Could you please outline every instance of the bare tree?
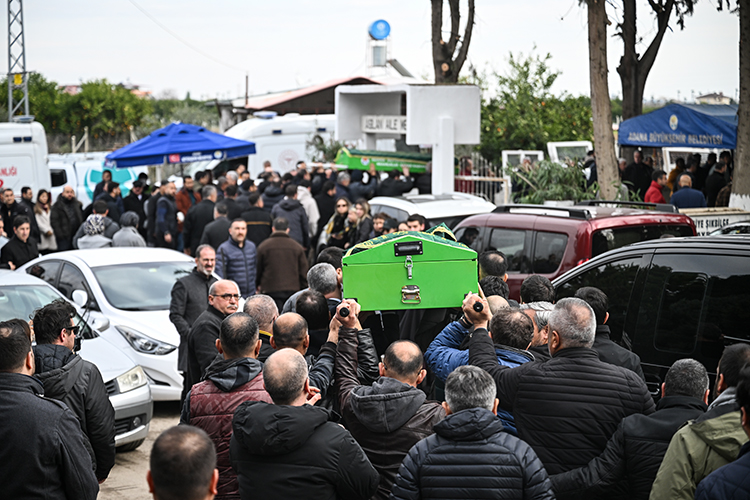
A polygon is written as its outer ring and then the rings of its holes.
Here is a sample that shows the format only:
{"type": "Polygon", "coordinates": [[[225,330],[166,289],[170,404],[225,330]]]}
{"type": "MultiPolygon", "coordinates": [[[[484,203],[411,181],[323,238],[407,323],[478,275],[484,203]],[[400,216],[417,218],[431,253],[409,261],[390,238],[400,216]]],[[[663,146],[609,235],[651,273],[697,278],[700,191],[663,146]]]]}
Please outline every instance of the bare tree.
{"type": "Polygon", "coordinates": [[[618,35],[622,38],[624,46],[624,52],[617,70],[620,76],[623,94],[622,106],[624,119],[631,118],[642,114],[643,93],[648,75],[652,68],[666,31],[669,26],[669,20],[673,10],[676,15],[678,25],[684,30],[684,17],[693,13],[694,0],[647,0],[656,18],[657,28],[655,35],[645,52],[641,55],[637,50],[638,43],[642,41],[638,37],[636,25],[637,14],[636,9],[636,0],[623,0],[623,18],[619,25],[620,31],[618,35]]]}
{"type": "Polygon", "coordinates": [[[739,14],[740,31],[739,52],[739,69],[740,79],[737,140],[732,189],[729,206],[750,210],[750,3],[746,0],[737,0],[737,7],[739,14]]]}
{"type": "Polygon", "coordinates": [[[619,179],[614,148],[614,138],[612,129],[611,106],[608,85],[607,40],[607,27],[606,0],[586,0],[588,8],[588,32],[591,100],[596,156],[597,174],[603,199],[612,200],[616,198],[617,192],[616,185],[619,179]]]}
{"type": "Polygon", "coordinates": [[[442,35],[443,13],[443,5],[445,0],[431,0],[432,10],[432,45],[433,63],[435,74],[435,83],[456,83],[461,69],[466,59],[471,38],[474,22],[474,0],[468,0],[468,16],[463,36],[460,36],[460,11],[459,0],[447,0],[450,8],[451,29],[449,39],[444,41],[442,35]]]}

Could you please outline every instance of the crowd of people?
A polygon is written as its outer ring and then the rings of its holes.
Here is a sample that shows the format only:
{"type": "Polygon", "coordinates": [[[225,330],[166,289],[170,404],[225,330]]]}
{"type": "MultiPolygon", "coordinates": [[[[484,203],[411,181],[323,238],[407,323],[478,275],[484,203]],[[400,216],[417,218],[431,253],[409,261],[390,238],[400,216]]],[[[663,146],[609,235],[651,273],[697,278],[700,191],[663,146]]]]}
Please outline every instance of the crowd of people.
{"type": "MultiPolygon", "coordinates": [[[[508,298],[507,263],[502,252],[488,251],[478,258],[479,294],[467,294],[461,308],[444,310],[439,321],[418,310],[395,313],[401,318],[392,342],[378,313],[363,312],[355,299],[342,299],[342,248],[328,247],[282,307],[273,296],[255,293],[243,301],[240,282],[215,278],[216,253],[207,245],[196,248],[196,269],[174,285],[170,318],[181,333],[180,364],[186,379],[179,425],[164,432],[153,445],[147,481],[155,499],[310,498],[385,499],[450,498],[558,498],[713,499],[746,498],[750,493],[748,470],[750,420],[750,344],[728,345],[721,357],[712,391],[706,367],[692,359],[678,359],[668,370],[655,405],[637,355],[613,342],[608,325],[608,298],[600,289],[583,286],[572,297],[556,300],[554,289],[545,277],[533,274],[522,283],[520,303],[508,298]]],[[[0,415],[7,424],[0,427],[6,465],[0,474],[8,497],[94,498],[114,463],[114,414],[98,369],[76,355],[79,334],[72,306],[61,299],[38,310],[30,323],[20,319],[0,323],[0,415]]]]}

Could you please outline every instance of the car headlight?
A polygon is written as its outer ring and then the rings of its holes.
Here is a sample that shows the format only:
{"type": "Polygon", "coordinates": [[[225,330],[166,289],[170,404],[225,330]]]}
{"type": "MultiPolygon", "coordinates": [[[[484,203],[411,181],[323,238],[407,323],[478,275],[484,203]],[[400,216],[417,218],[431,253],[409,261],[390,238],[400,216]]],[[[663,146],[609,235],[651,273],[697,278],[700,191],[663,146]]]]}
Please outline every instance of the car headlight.
{"type": "Polygon", "coordinates": [[[147,380],[146,375],[141,366],[137,365],[132,369],[116,378],[120,393],[124,393],[147,384],[147,380]]]}
{"type": "Polygon", "coordinates": [[[154,339],[136,330],[126,326],[119,325],[115,327],[119,332],[130,344],[136,351],[147,354],[160,355],[165,355],[175,350],[177,347],[171,344],[154,339]]]}

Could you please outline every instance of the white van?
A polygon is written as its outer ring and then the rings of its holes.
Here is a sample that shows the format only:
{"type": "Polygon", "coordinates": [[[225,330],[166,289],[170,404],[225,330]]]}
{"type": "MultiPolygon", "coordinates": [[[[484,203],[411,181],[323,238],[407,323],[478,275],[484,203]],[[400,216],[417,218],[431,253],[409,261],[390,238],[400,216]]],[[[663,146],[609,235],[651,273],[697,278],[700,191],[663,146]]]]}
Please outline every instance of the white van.
{"type": "Polygon", "coordinates": [[[50,190],[51,185],[49,171],[47,166],[48,156],[48,147],[44,127],[38,122],[29,123],[0,123],[0,189],[12,188],[16,197],[20,198],[21,187],[27,186],[31,187],[35,193],[42,189],[50,190]]]}
{"type": "MultiPolygon", "coordinates": [[[[275,116],[271,113],[259,113],[260,117],[255,117],[239,123],[225,132],[227,136],[256,143],[256,154],[249,155],[247,167],[252,179],[263,171],[263,161],[270,161],[274,170],[282,174],[293,169],[298,161],[311,161],[306,143],[317,135],[327,143],[332,136],[335,126],[335,115],[302,115],[295,113],[290,113],[283,116],[275,116]]],[[[213,169],[219,165],[219,160],[207,162],[196,162],[185,171],[193,175],[200,170],[213,169]]]]}
{"type": "Polygon", "coordinates": [[[102,180],[102,172],[106,169],[111,171],[115,182],[119,182],[123,197],[127,196],[132,184],[141,172],[149,173],[147,167],[137,167],[116,169],[104,167],[105,157],[110,151],[102,152],[77,153],[73,154],[55,154],[49,155],[49,168],[51,180],[51,190],[53,202],[61,194],[65,185],[71,185],[75,190],[77,199],[82,203],[84,207],[92,202],[93,193],[97,184],[102,180]]]}

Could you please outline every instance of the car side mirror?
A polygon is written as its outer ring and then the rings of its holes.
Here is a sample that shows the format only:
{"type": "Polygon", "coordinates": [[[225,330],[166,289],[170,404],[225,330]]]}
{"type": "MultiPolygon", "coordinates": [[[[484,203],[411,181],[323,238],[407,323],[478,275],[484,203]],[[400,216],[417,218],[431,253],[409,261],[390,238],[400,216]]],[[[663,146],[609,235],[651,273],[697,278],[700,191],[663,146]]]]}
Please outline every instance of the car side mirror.
{"type": "Polygon", "coordinates": [[[75,304],[81,308],[85,308],[88,303],[88,295],[86,291],[82,290],[74,290],[72,293],[72,300],[75,304]]]}
{"type": "Polygon", "coordinates": [[[91,323],[94,329],[101,332],[109,328],[110,326],[110,321],[106,318],[102,317],[100,318],[96,318],[91,321],[91,323]]]}

